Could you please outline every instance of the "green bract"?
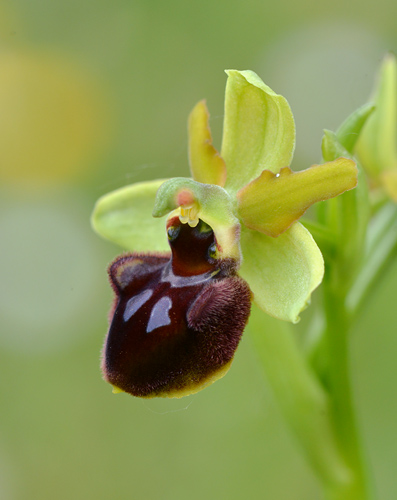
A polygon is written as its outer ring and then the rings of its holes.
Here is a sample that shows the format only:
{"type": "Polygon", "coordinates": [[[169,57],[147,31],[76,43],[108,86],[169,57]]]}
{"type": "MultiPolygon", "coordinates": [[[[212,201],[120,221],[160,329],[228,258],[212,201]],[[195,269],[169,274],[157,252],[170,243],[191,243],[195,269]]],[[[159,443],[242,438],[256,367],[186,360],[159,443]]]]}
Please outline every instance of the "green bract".
{"type": "Polygon", "coordinates": [[[390,54],[385,57],[381,68],[377,86],[373,98],[375,110],[365,123],[356,145],[356,153],[362,165],[373,181],[373,183],[382,185],[388,195],[397,203],[397,62],[394,55],[390,54]]]}
{"type": "Polygon", "coordinates": [[[214,147],[208,123],[209,117],[204,100],[198,103],[189,116],[189,157],[192,179],[180,178],[136,184],[107,194],[98,200],[92,218],[93,227],[102,236],[129,250],[138,251],[160,251],[168,249],[164,220],[156,219],[171,212],[179,215],[181,221],[193,226],[201,219],[213,228],[217,242],[217,251],[220,258],[231,257],[240,261],[240,275],[247,281],[260,308],[274,317],[293,322],[298,322],[300,312],[308,304],[312,292],[322,281],[324,267],[322,255],[311,235],[297,220],[315,202],[328,199],[356,186],[357,170],[354,161],[343,157],[294,174],[289,168],[295,145],[295,125],[288,102],[265,85],[254,72],[230,70],[228,74],[225,102],[225,113],[221,156],[214,147]]]}

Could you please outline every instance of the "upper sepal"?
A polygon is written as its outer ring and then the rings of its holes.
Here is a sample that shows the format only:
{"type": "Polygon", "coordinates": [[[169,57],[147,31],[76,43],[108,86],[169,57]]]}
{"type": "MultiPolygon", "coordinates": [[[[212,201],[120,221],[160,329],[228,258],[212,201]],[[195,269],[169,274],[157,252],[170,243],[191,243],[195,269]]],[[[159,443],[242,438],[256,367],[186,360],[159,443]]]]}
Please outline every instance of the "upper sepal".
{"type": "Polygon", "coordinates": [[[225,112],[221,155],[227,165],[227,177],[225,188],[231,192],[235,192],[259,176],[262,171],[266,169],[276,173],[283,167],[290,165],[295,147],[295,126],[293,116],[287,100],[282,96],[277,94],[271,89],[252,71],[227,70],[228,78],[225,99],[225,112]]]}

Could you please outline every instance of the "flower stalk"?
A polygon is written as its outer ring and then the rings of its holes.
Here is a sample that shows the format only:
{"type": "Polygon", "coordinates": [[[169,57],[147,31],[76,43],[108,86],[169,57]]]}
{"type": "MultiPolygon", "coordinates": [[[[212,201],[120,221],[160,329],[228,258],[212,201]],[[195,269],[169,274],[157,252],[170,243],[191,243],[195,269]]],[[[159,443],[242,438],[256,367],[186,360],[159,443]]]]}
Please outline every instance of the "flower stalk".
{"type": "Polygon", "coordinates": [[[305,361],[294,337],[294,333],[288,323],[278,321],[262,313],[259,309],[255,308],[249,323],[249,328],[255,349],[265,374],[286,421],[293,433],[308,461],[327,490],[336,489],[349,482],[350,471],[340,450],[331,410],[331,404],[328,394],[318,379],[315,373],[305,361]]]}
{"type": "Polygon", "coordinates": [[[347,481],[332,488],[329,495],[330,500],[370,500],[366,472],[358,430],[353,400],[349,359],[349,341],[352,322],[346,307],[346,295],[343,284],[343,276],[335,266],[326,276],[323,285],[326,326],[324,334],[324,342],[326,357],[326,369],[324,374],[323,383],[329,395],[332,418],[335,428],[337,439],[344,459],[350,473],[347,481]]]}

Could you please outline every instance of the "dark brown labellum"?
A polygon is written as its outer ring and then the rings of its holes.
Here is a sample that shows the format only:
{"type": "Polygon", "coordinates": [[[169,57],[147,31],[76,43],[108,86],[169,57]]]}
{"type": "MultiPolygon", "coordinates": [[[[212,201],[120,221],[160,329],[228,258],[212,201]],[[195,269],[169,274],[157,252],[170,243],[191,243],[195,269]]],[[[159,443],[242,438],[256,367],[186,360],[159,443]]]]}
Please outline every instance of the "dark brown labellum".
{"type": "Polygon", "coordinates": [[[175,218],[168,223],[167,232],[171,248],[170,255],[132,253],[118,258],[110,265],[109,272],[110,280],[116,296],[111,313],[110,327],[104,346],[102,367],[105,379],[115,387],[135,396],[146,397],[164,396],[179,397],[199,391],[223,375],[229,367],[249,316],[251,295],[248,285],[236,273],[236,263],[231,259],[217,259],[215,238],[212,229],[201,221],[194,229],[175,218]]]}

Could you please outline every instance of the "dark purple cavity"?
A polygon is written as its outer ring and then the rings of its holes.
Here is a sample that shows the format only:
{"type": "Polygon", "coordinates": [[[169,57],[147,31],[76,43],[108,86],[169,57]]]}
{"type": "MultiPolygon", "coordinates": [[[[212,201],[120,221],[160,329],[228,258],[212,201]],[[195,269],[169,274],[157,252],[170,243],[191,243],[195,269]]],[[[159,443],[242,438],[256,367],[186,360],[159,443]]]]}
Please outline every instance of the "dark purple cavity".
{"type": "Polygon", "coordinates": [[[247,284],[236,273],[236,263],[232,259],[218,260],[214,258],[216,246],[213,230],[201,221],[194,229],[175,218],[169,222],[167,231],[171,248],[171,255],[133,253],[118,258],[109,267],[110,280],[116,295],[111,322],[104,346],[102,367],[105,379],[113,385],[132,395],[144,397],[184,395],[197,390],[226,366],[232,360],[250,313],[251,293],[247,284]]]}

